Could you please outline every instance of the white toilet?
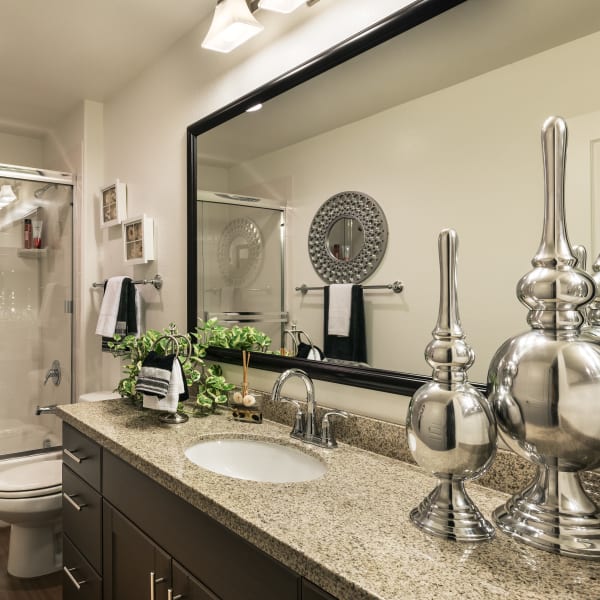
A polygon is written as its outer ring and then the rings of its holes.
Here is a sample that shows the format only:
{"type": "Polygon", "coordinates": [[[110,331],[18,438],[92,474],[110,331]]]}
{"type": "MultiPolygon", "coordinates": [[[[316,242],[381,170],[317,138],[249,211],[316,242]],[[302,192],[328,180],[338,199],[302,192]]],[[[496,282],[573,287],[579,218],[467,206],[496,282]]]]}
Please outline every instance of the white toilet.
{"type": "Polygon", "coordinates": [[[62,460],[53,459],[30,462],[6,469],[0,471],[0,520],[11,525],[7,573],[16,577],[27,578],[36,577],[57,571],[62,568],[62,460]]]}

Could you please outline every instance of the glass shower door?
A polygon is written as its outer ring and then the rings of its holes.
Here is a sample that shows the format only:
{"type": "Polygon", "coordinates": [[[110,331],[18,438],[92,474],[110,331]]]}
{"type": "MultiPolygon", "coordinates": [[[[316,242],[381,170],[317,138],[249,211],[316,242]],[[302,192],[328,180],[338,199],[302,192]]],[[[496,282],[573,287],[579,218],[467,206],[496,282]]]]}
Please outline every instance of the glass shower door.
{"type": "Polygon", "coordinates": [[[204,319],[215,318],[223,325],[253,326],[270,336],[272,340],[272,349],[280,349],[283,327],[287,319],[283,307],[283,209],[265,206],[265,201],[256,200],[261,206],[251,205],[244,201],[223,203],[212,201],[200,202],[199,212],[201,237],[199,264],[201,273],[199,294],[200,308],[198,312],[204,319]]]}
{"type": "Polygon", "coordinates": [[[3,202],[0,192],[0,349],[0,457],[31,452],[61,445],[60,420],[47,407],[71,402],[72,292],[72,211],[73,189],[70,176],[58,173],[35,171],[32,179],[27,178],[29,170],[1,165],[0,170],[0,190],[12,191],[13,199],[3,202]]]}

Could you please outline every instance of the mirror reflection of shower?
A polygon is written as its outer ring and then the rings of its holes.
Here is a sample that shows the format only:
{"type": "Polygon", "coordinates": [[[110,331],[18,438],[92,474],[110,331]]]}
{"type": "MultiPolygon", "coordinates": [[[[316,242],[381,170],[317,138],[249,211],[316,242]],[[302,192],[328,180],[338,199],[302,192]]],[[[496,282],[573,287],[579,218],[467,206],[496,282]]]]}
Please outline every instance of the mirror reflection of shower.
{"type": "Polygon", "coordinates": [[[198,229],[201,233],[201,242],[198,247],[199,261],[198,314],[205,319],[216,318],[223,325],[253,326],[271,337],[273,347],[280,348],[287,316],[284,307],[283,287],[284,267],[284,207],[279,203],[261,198],[201,191],[198,195],[198,229]]]}

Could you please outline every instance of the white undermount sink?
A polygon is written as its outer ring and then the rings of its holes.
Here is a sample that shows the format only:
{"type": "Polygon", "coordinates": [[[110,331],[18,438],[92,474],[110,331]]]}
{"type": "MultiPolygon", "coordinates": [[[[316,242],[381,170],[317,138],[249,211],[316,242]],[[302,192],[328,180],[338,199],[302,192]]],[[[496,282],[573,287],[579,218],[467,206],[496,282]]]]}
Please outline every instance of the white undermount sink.
{"type": "Polygon", "coordinates": [[[290,446],[253,439],[238,439],[229,438],[205,440],[185,449],[185,456],[195,464],[210,471],[235,478],[262,482],[281,483],[310,481],[323,475],[326,471],[326,465],[317,458],[290,446]]]}

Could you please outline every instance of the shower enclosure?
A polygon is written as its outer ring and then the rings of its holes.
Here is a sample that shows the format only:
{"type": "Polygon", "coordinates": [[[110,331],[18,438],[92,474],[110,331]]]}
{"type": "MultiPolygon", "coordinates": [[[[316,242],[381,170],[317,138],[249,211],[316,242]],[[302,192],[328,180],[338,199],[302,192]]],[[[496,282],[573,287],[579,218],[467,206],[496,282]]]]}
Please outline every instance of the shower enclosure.
{"type": "Polygon", "coordinates": [[[71,175],[50,171],[4,165],[0,165],[0,329],[2,333],[0,337],[0,459],[61,446],[60,421],[52,412],[52,406],[71,402],[72,297],[73,181],[71,175]]]}

